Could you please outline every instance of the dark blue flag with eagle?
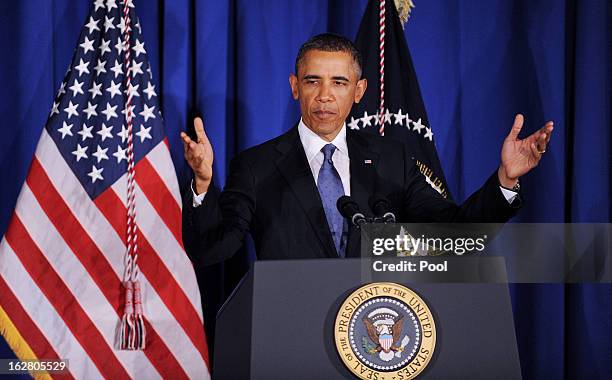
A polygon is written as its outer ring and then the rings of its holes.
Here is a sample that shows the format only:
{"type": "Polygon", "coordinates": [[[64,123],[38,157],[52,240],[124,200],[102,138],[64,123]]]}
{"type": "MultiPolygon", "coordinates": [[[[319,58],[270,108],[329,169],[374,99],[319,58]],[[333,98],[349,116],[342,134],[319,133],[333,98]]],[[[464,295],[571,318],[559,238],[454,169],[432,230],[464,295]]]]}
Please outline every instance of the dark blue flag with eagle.
{"type": "Polygon", "coordinates": [[[407,145],[408,151],[428,183],[445,198],[451,198],[436,150],[433,132],[428,119],[410,54],[404,35],[402,23],[406,21],[412,4],[411,0],[398,0],[399,15],[394,0],[370,0],[362,19],[355,43],[363,57],[363,72],[362,77],[368,79],[368,88],[361,102],[353,106],[347,125],[352,129],[360,129],[368,132],[381,134],[388,138],[399,140],[407,145]]]}

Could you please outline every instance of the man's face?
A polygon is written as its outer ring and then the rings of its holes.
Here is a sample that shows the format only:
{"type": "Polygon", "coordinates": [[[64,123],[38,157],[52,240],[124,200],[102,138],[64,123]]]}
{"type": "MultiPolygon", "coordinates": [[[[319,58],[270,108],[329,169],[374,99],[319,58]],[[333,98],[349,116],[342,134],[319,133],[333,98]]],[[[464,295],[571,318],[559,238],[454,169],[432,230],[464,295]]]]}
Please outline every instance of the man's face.
{"type": "Polygon", "coordinates": [[[307,51],[298,68],[298,76],[290,75],[290,83],[294,99],[299,100],[303,120],[306,126],[326,141],[331,141],[336,137],[349,113],[354,102],[359,102],[363,96],[368,83],[364,79],[358,80],[354,61],[350,54],[345,52],[330,52],[315,50],[307,51]]]}

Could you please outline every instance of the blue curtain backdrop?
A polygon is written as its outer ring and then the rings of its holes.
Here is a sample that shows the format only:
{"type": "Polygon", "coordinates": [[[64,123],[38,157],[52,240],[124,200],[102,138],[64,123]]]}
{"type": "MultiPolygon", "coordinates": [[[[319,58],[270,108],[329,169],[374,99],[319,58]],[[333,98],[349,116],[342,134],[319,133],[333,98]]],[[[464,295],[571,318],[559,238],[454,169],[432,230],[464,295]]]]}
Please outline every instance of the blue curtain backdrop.
{"type": "MultiPolygon", "coordinates": [[[[545,222],[610,222],[611,154],[612,3],[607,0],[415,0],[416,6],[405,30],[440,157],[454,198],[461,201],[478,188],[498,164],[500,147],[517,111],[526,114],[526,133],[537,129],[548,119],[555,120],[554,138],[539,168],[522,180],[526,201],[516,221],[545,222]]],[[[318,32],[333,31],[354,38],[367,1],[297,1],[135,0],[151,62],[177,172],[182,182],[189,179],[178,132],[187,128],[194,114],[202,114],[215,151],[216,183],[223,184],[229,160],[237,152],[287,131],[299,117],[298,105],[291,99],[288,80],[299,44],[318,32]]],[[[74,49],[91,3],[85,0],[24,0],[0,2],[0,117],[3,135],[0,141],[0,233],[4,233],[29,166],[39,136],[74,49]]],[[[512,286],[517,336],[524,376],[528,378],[608,378],[612,370],[612,287],[608,284],[582,285],[522,285],[512,286]]],[[[209,287],[203,296],[209,321],[224,295],[221,283],[232,280],[245,268],[237,263],[224,275],[221,265],[208,270],[199,276],[209,287]]],[[[0,357],[12,357],[9,348],[1,341],[0,357]]],[[[474,365],[478,365],[479,353],[474,352],[474,365]]]]}

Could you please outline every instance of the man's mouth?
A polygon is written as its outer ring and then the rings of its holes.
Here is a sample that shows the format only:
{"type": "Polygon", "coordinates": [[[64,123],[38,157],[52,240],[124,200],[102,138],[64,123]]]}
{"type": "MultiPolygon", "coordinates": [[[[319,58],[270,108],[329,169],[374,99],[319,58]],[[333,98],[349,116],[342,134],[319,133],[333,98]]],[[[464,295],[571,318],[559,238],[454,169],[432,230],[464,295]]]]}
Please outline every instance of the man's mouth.
{"type": "Polygon", "coordinates": [[[327,119],[335,117],[336,113],[330,110],[318,110],[314,111],[314,115],[315,114],[317,118],[322,119],[327,119]]]}

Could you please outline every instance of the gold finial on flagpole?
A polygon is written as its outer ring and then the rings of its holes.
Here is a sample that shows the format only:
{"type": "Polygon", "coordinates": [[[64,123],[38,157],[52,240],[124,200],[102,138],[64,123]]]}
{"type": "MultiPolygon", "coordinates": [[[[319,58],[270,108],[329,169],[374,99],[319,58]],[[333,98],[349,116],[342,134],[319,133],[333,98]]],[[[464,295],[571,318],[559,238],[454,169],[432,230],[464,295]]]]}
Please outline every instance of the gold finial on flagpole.
{"type": "Polygon", "coordinates": [[[415,6],[412,0],[394,0],[395,5],[398,12],[399,17],[403,28],[405,24],[410,16],[411,10],[411,8],[414,8],[415,6]]]}

